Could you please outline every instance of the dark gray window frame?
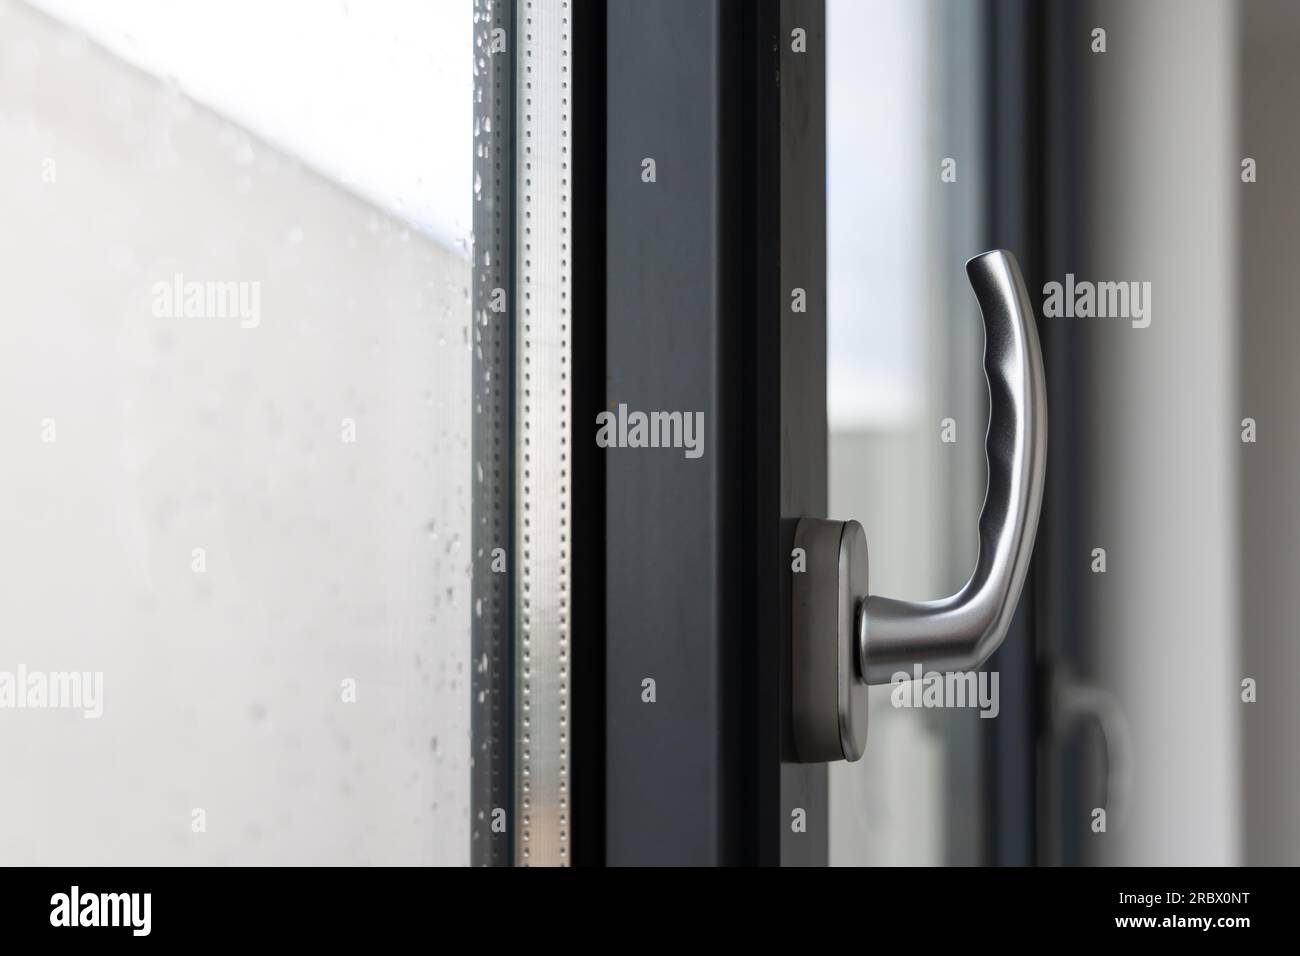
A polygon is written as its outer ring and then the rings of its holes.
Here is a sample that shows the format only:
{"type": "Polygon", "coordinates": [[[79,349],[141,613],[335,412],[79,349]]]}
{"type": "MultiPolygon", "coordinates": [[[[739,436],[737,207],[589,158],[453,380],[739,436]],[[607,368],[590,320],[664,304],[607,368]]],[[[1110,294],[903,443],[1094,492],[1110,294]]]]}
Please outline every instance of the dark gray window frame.
{"type": "Polygon", "coordinates": [[[632,407],[704,411],[707,452],[701,459],[614,450],[606,458],[606,861],[611,864],[825,864],[828,838],[826,766],[793,763],[789,733],[789,565],[795,518],[826,513],[824,15],[822,0],[667,0],[654,4],[611,3],[607,28],[607,400],[632,407]],[[785,305],[794,286],[808,290],[808,312],[795,315],[785,305]],[[788,39],[796,26],[807,31],[808,53],[793,53],[788,39]],[[656,183],[641,182],[641,160],[656,158],[656,183]],[[656,703],[641,700],[646,677],[656,680],[656,703]],[[791,826],[795,810],[801,810],[807,829],[791,826]]]}

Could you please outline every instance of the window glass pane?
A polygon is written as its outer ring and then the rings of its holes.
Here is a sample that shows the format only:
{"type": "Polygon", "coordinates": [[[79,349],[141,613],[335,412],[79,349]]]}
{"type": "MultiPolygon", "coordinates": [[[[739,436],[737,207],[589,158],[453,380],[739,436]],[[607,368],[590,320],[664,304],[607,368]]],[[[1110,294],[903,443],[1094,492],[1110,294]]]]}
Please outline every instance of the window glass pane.
{"type": "MultiPolygon", "coordinates": [[[[871,545],[871,591],[912,600],[934,599],[957,591],[975,565],[977,520],[986,482],[983,444],[988,402],[982,374],[983,327],[964,273],[964,261],[980,251],[980,166],[977,11],[972,4],[927,0],[828,0],[827,136],[828,140],[828,395],[831,516],[862,521],[871,545]],[[953,421],[958,441],[944,442],[944,421],[953,421]],[[872,36],[872,56],[862,56],[862,37],[872,36]]],[[[870,744],[861,762],[831,764],[832,864],[927,864],[979,862],[977,714],[970,711],[895,708],[888,686],[870,694],[870,744]]]]}
{"type": "Polygon", "coordinates": [[[472,12],[469,3],[44,2],[33,6],[0,0],[0,278],[7,313],[0,327],[0,428],[10,444],[0,479],[2,671],[37,676],[76,671],[97,694],[91,707],[17,709],[0,722],[7,781],[0,808],[0,858],[13,864],[456,863],[468,862],[470,287],[472,12]]]}

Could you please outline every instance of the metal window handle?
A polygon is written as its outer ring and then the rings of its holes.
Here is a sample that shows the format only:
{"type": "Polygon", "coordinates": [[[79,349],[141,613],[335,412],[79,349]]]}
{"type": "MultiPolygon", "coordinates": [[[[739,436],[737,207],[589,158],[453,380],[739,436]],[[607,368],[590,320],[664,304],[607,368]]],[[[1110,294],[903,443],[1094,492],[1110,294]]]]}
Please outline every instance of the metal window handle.
{"type": "Polygon", "coordinates": [[[919,665],[926,670],[953,671],[975,669],[1001,644],[1014,613],[1028,568],[1039,518],[1046,461],[1047,413],[1043,364],[1031,305],[1015,256],[1001,249],[969,260],[966,270],[982,313],[985,330],[985,369],[990,392],[990,418],[986,441],[988,488],[979,523],[979,552],[974,572],[959,592],[938,601],[909,602],[868,594],[866,537],[859,523],[801,519],[796,530],[796,547],[804,548],[808,570],[794,575],[792,594],[792,696],[795,744],[801,761],[860,758],[866,743],[866,684],[889,682],[894,674],[919,665]]]}

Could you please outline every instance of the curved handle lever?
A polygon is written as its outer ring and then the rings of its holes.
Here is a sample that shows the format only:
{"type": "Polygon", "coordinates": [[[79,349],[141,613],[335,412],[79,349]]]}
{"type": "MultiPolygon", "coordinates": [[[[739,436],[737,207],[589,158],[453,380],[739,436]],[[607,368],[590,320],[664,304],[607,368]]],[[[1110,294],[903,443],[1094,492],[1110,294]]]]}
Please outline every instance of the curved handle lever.
{"type": "Polygon", "coordinates": [[[1015,258],[1001,249],[969,260],[966,267],[985,323],[985,369],[992,401],[986,442],[989,482],[979,526],[979,552],[975,572],[957,594],[935,602],[911,603],[869,594],[867,541],[861,524],[806,517],[795,525],[794,552],[807,566],[792,565],[791,600],[791,719],[795,757],[805,762],[860,758],[866,745],[868,684],[890,682],[899,671],[911,676],[916,664],[927,670],[972,670],[999,646],[1007,630],[1025,579],[1039,519],[1046,460],[1047,414],[1043,366],[1031,305],[1015,258]]]}
{"type": "Polygon", "coordinates": [[[872,595],[858,605],[856,621],[858,669],[867,683],[888,683],[896,672],[911,672],[914,665],[943,672],[977,668],[1001,643],[1011,622],[1027,572],[1038,523],[1046,463],[1047,413],[1044,371],[1033,311],[1017,262],[1010,252],[996,249],[967,261],[967,272],[982,313],[985,329],[985,369],[990,392],[990,417],[986,441],[988,488],[979,523],[979,552],[975,569],[967,583],[956,593],[942,600],[914,603],[872,595]]]}

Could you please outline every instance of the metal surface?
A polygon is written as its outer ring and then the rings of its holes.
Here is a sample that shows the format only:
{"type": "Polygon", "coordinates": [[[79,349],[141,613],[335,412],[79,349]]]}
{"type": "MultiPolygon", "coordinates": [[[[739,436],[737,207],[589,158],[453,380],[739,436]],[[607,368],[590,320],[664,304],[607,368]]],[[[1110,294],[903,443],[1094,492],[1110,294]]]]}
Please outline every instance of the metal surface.
{"type": "Polygon", "coordinates": [[[694,461],[671,449],[606,449],[607,860],[608,864],[821,864],[827,859],[826,767],[796,763],[789,725],[789,556],[798,516],[826,512],[824,33],[821,0],[663,0],[607,5],[607,401],[635,409],[703,411],[706,451],[694,461]],[[793,54],[788,40],[793,25],[807,28],[813,52],[793,54]],[[790,314],[788,284],[807,288],[808,314],[790,314]],[[641,179],[645,158],[656,160],[655,182],[641,179]],[[655,702],[642,698],[646,679],[655,680],[655,702]]]}
{"type": "Polygon", "coordinates": [[[974,573],[956,594],[938,601],[906,602],[873,595],[864,602],[858,620],[859,665],[868,683],[888,683],[897,672],[911,673],[914,666],[943,671],[969,670],[981,664],[999,645],[1014,614],[1032,553],[1042,498],[1047,442],[1047,410],[1044,374],[1033,310],[1016,261],[1010,252],[998,250],[972,258],[966,268],[985,321],[985,365],[990,391],[990,418],[986,441],[990,482],[979,524],[979,552],[974,573]]]}
{"type": "MultiPolygon", "coordinates": [[[[827,337],[826,49],[827,24],[824,0],[780,0],[778,26],[773,35],[760,37],[760,48],[778,51],[780,220],[774,237],[779,244],[779,287],[766,293],[780,303],[779,352],[780,409],[779,430],[760,422],[760,431],[779,433],[781,549],[766,565],[778,574],[781,601],[776,624],[780,629],[781,758],[780,773],[780,864],[824,867],[829,862],[830,816],[827,766],[798,762],[792,734],[792,659],[790,554],[800,517],[826,515],[828,504],[827,337]],[[805,289],[807,313],[795,313],[789,306],[791,289],[805,289]],[[807,45],[803,53],[791,49],[794,30],[803,30],[807,45]],[[793,813],[803,810],[807,829],[799,833],[791,824],[793,813]]],[[[761,64],[757,83],[772,83],[772,71],[761,64]]],[[[771,393],[769,382],[759,381],[760,394],[771,393]]]]}
{"type": "Polygon", "coordinates": [[[514,70],[510,54],[491,54],[492,30],[513,28],[512,5],[508,0],[476,0],[474,37],[475,189],[473,216],[473,375],[471,509],[472,598],[471,637],[471,864],[497,867],[511,862],[512,753],[513,671],[511,634],[513,562],[494,551],[511,551],[513,461],[511,324],[508,303],[504,312],[493,311],[500,304],[499,289],[508,297],[511,288],[514,70]]]}
{"type": "Polygon", "coordinates": [[[799,515],[826,513],[826,432],[824,21],[822,0],[661,0],[607,5],[606,407],[625,402],[631,409],[703,411],[706,451],[693,461],[670,449],[605,448],[606,856],[608,864],[825,864],[828,845],[827,768],[796,762],[790,726],[789,557],[799,515]],[[789,313],[789,286],[807,289],[808,314],[789,313]],[[788,40],[794,26],[807,29],[810,52],[794,54],[788,40]],[[646,158],[655,159],[655,181],[641,178],[646,158]],[[646,679],[655,680],[655,701],[643,698],[646,679]]]}
{"type": "Polygon", "coordinates": [[[517,435],[515,553],[518,557],[515,726],[516,821],[515,862],[522,865],[569,865],[570,845],[571,580],[570,501],[571,470],[570,211],[570,119],[571,47],[570,0],[518,0],[514,33],[517,61],[516,273],[518,286],[514,307],[516,349],[515,379],[517,435]]]}
{"type": "Polygon", "coordinates": [[[961,591],[941,601],[914,603],[868,595],[866,538],[857,522],[837,523],[809,517],[798,521],[794,546],[805,549],[806,571],[792,570],[792,724],[800,761],[858,760],[866,744],[866,685],[889,682],[899,671],[911,679],[913,666],[948,671],[974,669],[999,646],[1015,611],[1033,549],[1045,470],[1047,413],[1043,370],[1032,309],[1014,257],[1001,249],[969,260],[967,270],[983,315],[986,335],[985,368],[992,397],[987,443],[989,485],[979,526],[980,544],[976,570],[961,591]]]}
{"type": "MultiPolygon", "coordinates": [[[[1041,145],[1034,148],[1030,169],[1036,170],[1041,182],[1041,232],[1033,238],[1039,260],[1038,277],[1062,275],[1081,266],[1085,256],[1084,227],[1090,220],[1094,196],[1076,186],[1087,179],[1090,152],[1087,128],[1076,119],[1087,100],[1085,90],[1091,54],[1070,40],[1088,27],[1089,11],[1079,4],[1030,4],[1041,24],[1028,42],[1041,56],[1040,73],[1029,83],[1041,95],[1041,145]]],[[[1049,474],[1039,535],[1036,589],[1038,674],[1087,674],[1089,657],[1085,639],[1086,593],[1078,587],[1078,556],[1092,546],[1083,519],[1091,496],[1086,483],[1086,452],[1078,440],[1051,442],[1048,453],[1049,474]]],[[[1089,827],[1077,825],[1095,805],[1085,766],[1076,762],[1078,748],[1062,751],[1060,738],[1047,721],[1034,745],[1043,758],[1038,777],[1036,864],[1077,865],[1084,862],[1094,837],[1089,827]]],[[[1097,367],[1087,323],[1053,322],[1042,324],[1049,401],[1056,430],[1063,435],[1081,435],[1089,426],[1084,395],[1097,367]]],[[[1055,708],[1049,693],[1056,680],[1040,680],[1036,714],[1049,717],[1055,708]]]]}
{"type": "MultiPolygon", "coordinates": [[[[958,35],[967,35],[975,23],[983,23],[978,65],[984,81],[975,91],[969,119],[983,130],[985,204],[978,230],[984,237],[982,247],[1015,249],[1029,289],[1041,288],[1047,243],[1044,200],[1049,168],[1045,115],[1047,82],[1045,69],[1057,37],[1045,34],[1049,6],[1032,0],[989,0],[985,4],[963,5],[951,15],[966,18],[958,35]]],[[[1049,550],[1051,491],[1046,482],[1035,557],[1022,592],[1020,606],[1000,647],[984,666],[1000,675],[1000,708],[997,720],[976,720],[983,752],[971,756],[982,764],[986,782],[977,809],[984,825],[973,825],[965,808],[971,804],[970,788],[953,779],[947,804],[951,814],[966,814],[966,820],[953,820],[949,832],[965,830],[983,834],[982,858],[991,865],[1031,866],[1037,859],[1036,822],[1040,814],[1036,788],[1043,748],[1038,745],[1045,715],[1037,700],[1043,685],[1039,669],[1045,643],[1047,606],[1041,602],[1041,579],[1049,550]]],[[[1048,333],[1040,329],[1045,369],[1050,369],[1052,344],[1048,333]]],[[[1063,411],[1048,394],[1054,421],[1060,425],[1063,411]]]]}
{"type": "Polygon", "coordinates": [[[806,569],[792,575],[792,600],[794,735],[799,760],[809,763],[860,758],[864,752],[867,734],[867,688],[857,667],[856,615],[862,597],[868,593],[868,560],[865,534],[860,523],[805,519],[798,524],[794,547],[804,553],[806,569]]]}
{"type": "Polygon", "coordinates": [[[642,410],[677,410],[704,413],[704,454],[692,461],[680,449],[606,448],[607,862],[611,865],[715,865],[737,861],[740,795],[730,791],[739,774],[732,690],[738,690],[738,668],[728,666],[738,625],[733,611],[742,599],[737,583],[743,556],[736,544],[742,495],[735,445],[741,425],[736,404],[740,354],[724,255],[732,241],[721,198],[738,189],[740,180],[724,175],[727,144],[720,84],[724,21],[716,0],[609,4],[607,15],[607,403],[642,410]],[[643,181],[643,160],[656,160],[655,182],[643,181]]]}

